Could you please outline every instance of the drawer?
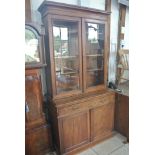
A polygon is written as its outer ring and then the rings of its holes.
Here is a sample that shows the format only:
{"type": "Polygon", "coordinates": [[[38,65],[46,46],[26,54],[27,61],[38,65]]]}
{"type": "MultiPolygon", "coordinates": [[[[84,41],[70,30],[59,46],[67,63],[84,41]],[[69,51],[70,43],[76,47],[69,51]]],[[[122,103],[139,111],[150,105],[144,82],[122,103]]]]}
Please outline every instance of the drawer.
{"type": "Polygon", "coordinates": [[[77,112],[81,111],[85,109],[89,109],[88,108],[86,103],[77,103],[75,104],[74,104],[64,108],[58,109],[58,114],[59,116],[63,115],[67,115],[68,114],[77,112]]]}
{"type": "Polygon", "coordinates": [[[115,101],[115,96],[113,95],[110,95],[106,96],[99,98],[98,99],[94,101],[93,106],[94,107],[106,104],[110,103],[115,101]]]}
{"type": "Polygon", "coordinates": [[[106,96],[101,96],[92,98],[88,98],[86,102],[86,100],[84,101],[80,101],[79,99],[79,102],[75,103],[74,104],[59,108],[58,109],[58,116],[68,115],[69,114],[78,112],[94,108],[95,107],[99,106],[113,102],[114,102],[115,96],[113,95],[104,95],[106,96]]]}

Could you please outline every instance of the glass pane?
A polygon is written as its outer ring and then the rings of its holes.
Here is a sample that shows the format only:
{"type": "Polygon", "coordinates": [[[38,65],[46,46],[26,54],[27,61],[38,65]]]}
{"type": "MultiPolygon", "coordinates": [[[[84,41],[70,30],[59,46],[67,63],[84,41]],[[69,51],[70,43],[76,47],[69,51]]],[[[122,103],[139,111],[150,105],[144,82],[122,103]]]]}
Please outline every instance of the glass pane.
{"type": "Polygon", "coordinates": [[[27,63],[31,63],[40,62],[39,51],[38,39],[37,38],[35,34],[35,33],[28,29],[25,29],[25,62],[27,63]]]}
{"type": "Polygon", "coordinates": [[[103,73],[104,67],[103,57],[104,55],[104,39],[105,29],[104,24],[88,23],[86,23],[86,62],[87,80],[87,87],[99,85],[104,83],[104,71],[103,73]]]}
{"type": "Polygon", "coordinates": [[[54,51],[55,61],[56,79],[56,83],[57,93],[65,92],[68,91],[75,90],[79,89],[79,56],[78,37],[78,22],[74,22],[64,21],[55,20],[54,23],[53,27],[54,41],[54,51]]]}

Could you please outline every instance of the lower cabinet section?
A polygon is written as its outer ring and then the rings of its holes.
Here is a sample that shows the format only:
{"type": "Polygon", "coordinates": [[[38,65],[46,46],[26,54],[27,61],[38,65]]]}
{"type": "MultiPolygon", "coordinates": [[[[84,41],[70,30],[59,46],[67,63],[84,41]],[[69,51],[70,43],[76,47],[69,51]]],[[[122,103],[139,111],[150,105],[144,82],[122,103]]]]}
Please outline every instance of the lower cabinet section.
{"type": "Polygon", "coordinates": [[[45,155],[46,152],[50,150],[51,146],[50,142],[51,142],[50,126],[48,125],[44,125],[33,129],[26,130],[26,135],[25,139],[26,141],[26,145],[25,152],[26,150],[26,155],[45,155]]]}
{"type": "Polygon", "coordinates": [[[89,142],[90,141],[89,122],[89,111],[85,111],[87,112],[83,112],[72,115],[70,115],[61,119],[60,120],[60,131],[62,142],[61,140],[62,149],[61,147],[62,152],[66,152],[70,151],[75,148],[79,147],[84,144],[89,142]]]}
{"type": "Polygon", "coordinates": [[[67,101],[66,105],[62,100],[63,104],[57,106],[57,105],[52,104],[51,110],[51,114],[53,129],[52,128],[53,133],[54,143],[56,147],[58,154],[74,154],[86,146],[86,147],[94,144],[102,140],[107,137],[112,135],[113,131],[114,123],[114,113],[115,97],[114,93],[109,93],[106,95],[104,94],[99,96],[89,97],[85,100],[84,99],[80,99],[74,102],[69,102],[67,101]]]}

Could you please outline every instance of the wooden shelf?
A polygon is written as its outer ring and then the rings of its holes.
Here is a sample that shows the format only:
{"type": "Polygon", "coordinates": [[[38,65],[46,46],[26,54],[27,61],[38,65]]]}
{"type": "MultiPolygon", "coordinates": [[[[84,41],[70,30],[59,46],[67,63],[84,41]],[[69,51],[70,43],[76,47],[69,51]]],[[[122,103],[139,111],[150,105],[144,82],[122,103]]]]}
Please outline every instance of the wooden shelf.
{"type": "Polygon", "coordinates": [[[59,73],[62,75],[67,75],[74,74],[78,74],[78,72],[67,72],[65,73],[59,73]]]}
{"type": "Polygon", "coordinates": [[[103,68],[99,69],[87,69],[87,72],[90,72],[103,70],[103,68]]]}
{"type": "Polygon", "coordinates": [[[85,56],[89,57],[100,56],[103,56],[103,54],[92,54],[88,55],[85,56]]]}
{"type": "Polygon", "coordinates": [[[75,58],[79,56],[58,56],[60,57],[55,57],[55,59],[57,59],[64,58],[62,59],[74,58],[75,58]]]}

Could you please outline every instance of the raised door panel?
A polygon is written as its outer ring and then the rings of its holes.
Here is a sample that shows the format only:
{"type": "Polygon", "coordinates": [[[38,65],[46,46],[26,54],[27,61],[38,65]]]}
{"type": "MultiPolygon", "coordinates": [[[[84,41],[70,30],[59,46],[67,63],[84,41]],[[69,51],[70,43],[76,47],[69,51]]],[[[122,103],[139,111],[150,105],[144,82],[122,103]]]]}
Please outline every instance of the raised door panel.
{"type": "Polygon", "coordinates": [[[97,140],[102,138],[107,135],[111,133],[113,129],[114,119],[114,103],[112,102],[110,103],[108,103],[102,106],[100,106],[91,110],[91,138],[92,142],[93,140],[97,140]]]}
{"type": "Polygon", "coordinates": [[[38,124],[39,124],[44,120],[42,108],[42,104],[43,100],[42,99],[41,88],[41,84],[39,76],[37,70],[29,70],[31,71],[26,71],[25,84],[25,91],[26,107],[26,126],[32,126],[38,124]]]}
{"type": "Polygon", "coordinates": [[[71,150],[89,142],[90,140],[90,135],[89,128],[90,130],[89,123],[89,112],[87,111],[85,112],[84,112],[73,115],[68,116],[61,119],[60,123],[61,127],[60,126],[61,140],[62,144],[61,147],[61,152],[65,153],[66,152],[71,151],[71,150]]]}

